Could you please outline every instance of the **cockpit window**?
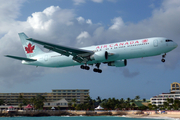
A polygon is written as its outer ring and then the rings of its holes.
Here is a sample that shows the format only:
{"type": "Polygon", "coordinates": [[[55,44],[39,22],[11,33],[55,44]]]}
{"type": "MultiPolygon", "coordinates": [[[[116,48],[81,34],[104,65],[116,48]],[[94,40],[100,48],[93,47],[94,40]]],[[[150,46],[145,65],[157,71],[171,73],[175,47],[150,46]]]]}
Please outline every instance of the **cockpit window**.
{"type": "Polygon", "coordinates": [[[174,42],[171,40],[167,39],[166,42],[174,42]]]}

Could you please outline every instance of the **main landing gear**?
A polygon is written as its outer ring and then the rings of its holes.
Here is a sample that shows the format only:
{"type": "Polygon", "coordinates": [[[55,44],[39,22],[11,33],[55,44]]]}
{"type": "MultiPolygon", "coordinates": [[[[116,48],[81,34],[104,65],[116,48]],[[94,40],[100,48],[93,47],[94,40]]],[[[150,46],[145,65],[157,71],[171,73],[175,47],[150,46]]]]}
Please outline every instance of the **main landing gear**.
{"type": "Polygon", "coordinates": [[[161,60],[164,64],[165,60],[166,59],[164,59],[166,55],[166,52],[163,56],[162,54],[162,58],[161,60]]]}
{"type": "Polygon", "coordinates": [[[98,68],[94,68],[93,71],[95,72],[102,73],[102,71],[103,70],[99,69],[100,65],[100,63],[97,63],[96,66],[98,68]]]}
{"type": "MultiPolygon", "coordinates": [[[[100,63],[97,63],[96,66],[98,68],[94,68],[93,71],[98,73],[102,73],[102,71],[103,70],[99,69],[100,65],[100,63]]],[[[81,65],[80,68],[82,69],[89,70],[91,68],[85,64],[86,65],[81,65]]]]}
{"type": "Polygon", "coordinates": [[[89,70],[90,68],[90,67],[85,65],[81,65],[80,68],[82,69],[89,70]]]}

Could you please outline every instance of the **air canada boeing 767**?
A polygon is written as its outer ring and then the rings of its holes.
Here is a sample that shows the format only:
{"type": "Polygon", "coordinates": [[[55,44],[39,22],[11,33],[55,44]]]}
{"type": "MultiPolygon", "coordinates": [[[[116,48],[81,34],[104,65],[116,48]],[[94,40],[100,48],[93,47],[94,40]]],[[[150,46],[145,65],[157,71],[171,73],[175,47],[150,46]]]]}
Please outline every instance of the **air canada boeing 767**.
{"type": "Polygon", "coordinates": [[[102,71],[100,68],[100,64],[103,63],[108,65],[109,66],[123,67],[127,65],[127,59],[139,58],[159,55],[163,55],[162,56],[161,62],[165,62],[165,58],[166,54],[167,53],[174,49],[178,46],[177,43],[176,43],[169,39],[161,37],[157,37],[141,39],[133,40],[129,41],[112,43],[108,44],[98,45],[88,47],[80,48],[76,48],[59,45],[46,42],[27,37],[24,33],[19,33],[19,36],[23,46],[23,48],[27,57],[27,58],[8,55],[5,56],[23,61],[22,62],[22,64],[38,66],[49,67],[65,67],[70,66],[81,65],[80,68],[83,69],[88,70],[91,68],[88,66],[95,64],[96,68],[93,69],[94,72],[101,73],[102,71]],[[52,52],[44,52],[35,44],[39,44],[50,50],[52,52]]]}

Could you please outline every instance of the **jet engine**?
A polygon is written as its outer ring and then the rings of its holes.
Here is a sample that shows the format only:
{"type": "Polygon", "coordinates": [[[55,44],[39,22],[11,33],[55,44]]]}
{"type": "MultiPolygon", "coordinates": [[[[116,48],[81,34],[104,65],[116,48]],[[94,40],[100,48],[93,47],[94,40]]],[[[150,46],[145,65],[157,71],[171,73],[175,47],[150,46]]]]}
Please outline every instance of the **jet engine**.
{"type": "Polygon", "coordinates": [[[96,52],[92,55],[90,57],[91,60],[101,61],[109,59],[108,58],[108,52],[106,51],[98,51],[100,52],[96,52]]]}
{"type": "Polygon", "coordinates": [[[123,67],[127,65],[127,60],[126,59],[124,60],[119,60],[111,62],[108,63],[108,66],[114,66],[119,67],[123,67]]]}

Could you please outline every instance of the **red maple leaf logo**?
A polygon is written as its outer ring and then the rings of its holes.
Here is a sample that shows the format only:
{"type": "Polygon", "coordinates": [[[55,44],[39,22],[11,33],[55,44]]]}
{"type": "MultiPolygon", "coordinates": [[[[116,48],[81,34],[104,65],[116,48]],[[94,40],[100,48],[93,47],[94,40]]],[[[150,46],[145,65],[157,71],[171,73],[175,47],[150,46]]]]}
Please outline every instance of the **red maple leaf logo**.
{"type": "Polygon", "coordinates": [[[26,46],[25,49],[27,52],[28,53],[33,53],[34,47],[35,49],[35,44],[33,47],[31,43],[29,43],[27,48],[26,46]]]}

